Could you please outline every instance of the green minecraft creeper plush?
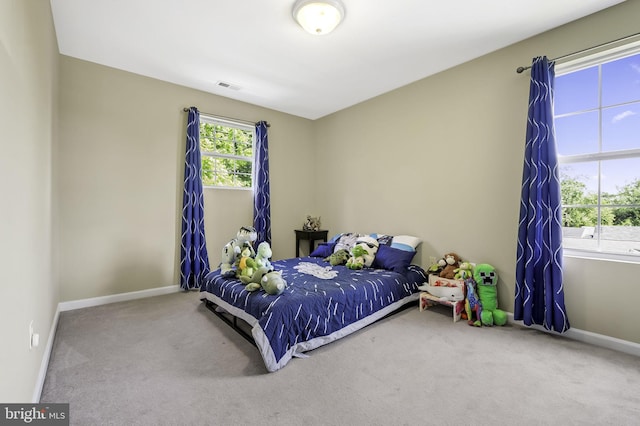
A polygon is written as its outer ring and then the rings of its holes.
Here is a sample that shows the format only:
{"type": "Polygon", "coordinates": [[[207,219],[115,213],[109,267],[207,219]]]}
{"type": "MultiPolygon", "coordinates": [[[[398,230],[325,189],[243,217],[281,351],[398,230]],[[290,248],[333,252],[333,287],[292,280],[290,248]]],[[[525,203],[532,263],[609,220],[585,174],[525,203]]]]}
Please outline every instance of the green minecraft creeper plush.
{"type": "Polygon", "coordinates": [[[482,325],[487,326],[497,325],[500,326],[506,324],[507,316],[503,310],[498,309],[497,290],[498,275],[494,267],[488,264],[477,264],[474,269],[474,280],[477,286],[477,293],[482,306],[481,319],[482,325]]]}

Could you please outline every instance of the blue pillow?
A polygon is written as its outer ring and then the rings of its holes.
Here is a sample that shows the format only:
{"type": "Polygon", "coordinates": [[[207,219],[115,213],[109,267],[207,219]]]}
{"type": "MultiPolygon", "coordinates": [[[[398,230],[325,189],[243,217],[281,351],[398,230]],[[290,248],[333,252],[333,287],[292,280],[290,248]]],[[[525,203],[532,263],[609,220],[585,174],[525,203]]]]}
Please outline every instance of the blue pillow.
{"type": "Polygon", "coordinates": [[[375,268],[389,270],[403,274],[407,273],[407,269],[416,253],[415,251],[402,250],[385,245],[380,245],[372,265],[375,268]]]}
{"type": "Polygon", "coordinates": [[[329,256],[333,254],[334,248],[336,244],[335,242],[325,242],[318,244],[318,245],[314,251],[310,254],[310,257],[320,257],[324,258],[329,256]]]}

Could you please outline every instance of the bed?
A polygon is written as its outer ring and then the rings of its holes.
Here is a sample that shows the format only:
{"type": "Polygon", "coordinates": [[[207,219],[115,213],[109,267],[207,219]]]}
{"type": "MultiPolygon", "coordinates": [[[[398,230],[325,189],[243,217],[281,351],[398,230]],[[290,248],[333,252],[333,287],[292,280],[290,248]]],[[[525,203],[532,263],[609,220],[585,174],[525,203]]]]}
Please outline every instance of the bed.
{"type": "MultiPolygon", "coordinates": [[[[294,357],[301,357],[306,352],[346,336],[400,309],[419,298],[419,286],[427,281],[426,272],[420,267],[409,263],[415,253],[395,248],[389,244],[380,246],[372,267],[354,271],[343,265],[332,266],[323,256],[300,257],[280,260],[272,262],[273,269],[281,272],[287,283],[285,291],[279,295],[270,295],[262,291],[248,292],[242,282],[237,279],[223,276],[219,269],[208,273],[201,288],[201,300],[221,317],[228,316],[227,323],[238,327],[238,319],[244,321],[251,331],[244,334],[259,350],[268,371],[273,372],[283,367],[294,357]]],[[[328,242],[324,250],[334,251],[335,247],[328,242]]],[[[320,247],[311,254],[318,255],[320,247]]]]}

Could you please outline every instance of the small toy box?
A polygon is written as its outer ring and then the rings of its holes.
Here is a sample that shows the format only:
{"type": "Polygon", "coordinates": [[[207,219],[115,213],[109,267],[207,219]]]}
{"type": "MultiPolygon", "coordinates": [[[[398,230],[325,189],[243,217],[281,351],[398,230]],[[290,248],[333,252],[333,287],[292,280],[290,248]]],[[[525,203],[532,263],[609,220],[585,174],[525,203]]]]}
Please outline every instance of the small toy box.
{"type": "Polygon", "coordinates": [[[455,301],[464,300],[465,296],[464,280],[459,280],[443,278],[433,274],[430,274],[428,283],[420,288],[428,292],[432,295],[441,298],[443,297],[450,301],[455,301]]]}
{"type": "Polygon", "coordinates": [[[426,310],[430,306],[437,304],[448,306],[452,308],[453,321],[456,322],[460,319],[462,311],[464,310],[465,288],[464,281],[444,278],[434,275],[429,275],[429,280],[427,284],[417,287],[421,290],[419,307],[420,311],[426,310]]]}

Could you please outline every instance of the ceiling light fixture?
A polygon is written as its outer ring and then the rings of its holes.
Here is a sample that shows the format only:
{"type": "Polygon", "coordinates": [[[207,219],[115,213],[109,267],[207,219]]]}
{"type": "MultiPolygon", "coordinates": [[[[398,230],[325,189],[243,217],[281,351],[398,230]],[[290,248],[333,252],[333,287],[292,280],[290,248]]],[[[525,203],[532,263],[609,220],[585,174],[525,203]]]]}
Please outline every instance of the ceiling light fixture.
{"type": "Polygon", "coordinates": [[[345,10],[344,6],[340,0],[297,0],[293,6],[292,13],[295,20],[308,32],[315,35],[324,35],[329,33],[337,27],[345,16],[345,10]]]}

